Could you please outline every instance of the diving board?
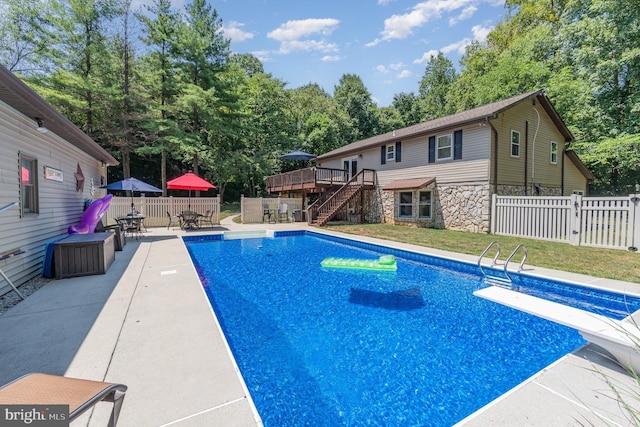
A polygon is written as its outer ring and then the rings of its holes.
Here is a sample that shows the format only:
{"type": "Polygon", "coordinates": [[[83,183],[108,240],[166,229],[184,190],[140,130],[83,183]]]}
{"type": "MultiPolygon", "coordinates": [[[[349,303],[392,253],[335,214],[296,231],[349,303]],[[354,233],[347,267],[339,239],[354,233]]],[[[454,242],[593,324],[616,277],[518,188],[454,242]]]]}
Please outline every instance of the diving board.
{"type": "Polygon", "coordinates": [[[640,373],[640,330],[636,322],[631,318],[619,321],[604,316],[518,292],[496,286],[489,287],[475,291],[474,295],[563,325],[578,330],[584,339],[602,347],[611,353],[623,367],[632,368],[636,373],[640,373]]]}

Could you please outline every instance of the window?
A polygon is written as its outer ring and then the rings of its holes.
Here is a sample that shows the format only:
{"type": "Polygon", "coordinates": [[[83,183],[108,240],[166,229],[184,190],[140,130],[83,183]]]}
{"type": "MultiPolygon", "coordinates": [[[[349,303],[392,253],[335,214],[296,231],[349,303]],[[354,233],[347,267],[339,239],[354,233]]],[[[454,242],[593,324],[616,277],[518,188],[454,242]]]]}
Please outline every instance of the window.
{"type": "Polygon", "coordinates": [[[552,140],[550,148],[550,163],[553,164],[557,164],[558,144],[557,142],[553,142],[552,140]]]}
{"type": "Polygon", "coordinates": [[[432,204],[431,197],[431,191],[421,191],[419,194],[419,203],[418,207],[419,211],[419,218],[431,219],[431,205],[432,204]]]}
{"type": "Polygon", "coordinates": [[[395,145],[391,144],[388,144],[386,148],[386,159],[387,161],[391,161],[395,160],[395,145]]]}
{"type": "Polygon", "coordinates": [[[20,153],[20,171],[21,191],[20,193],[22,213],[38,213],[38,196],[37,173],[37,160],[20,153]]]}
{"type": "Polygon", "coordinates": [[[452,158],[452,137],[451,133],[446,135],[438,136],[436,142],[437,148],[436,152],[437,156],[437,160],[446,160],[452,158]]]}
{"type": "Polygon", "coordinates": [[[514,131],[512,129],[511,134],[511,156],[514,157],[519,157],[520,155],[520,132],[514,131]]]}
{"type": "Polygon", "coordinates": [[[400,218],[413,218],[413,192],[400,192],[399,195],[399,210],[398,208],[400,218]]]}

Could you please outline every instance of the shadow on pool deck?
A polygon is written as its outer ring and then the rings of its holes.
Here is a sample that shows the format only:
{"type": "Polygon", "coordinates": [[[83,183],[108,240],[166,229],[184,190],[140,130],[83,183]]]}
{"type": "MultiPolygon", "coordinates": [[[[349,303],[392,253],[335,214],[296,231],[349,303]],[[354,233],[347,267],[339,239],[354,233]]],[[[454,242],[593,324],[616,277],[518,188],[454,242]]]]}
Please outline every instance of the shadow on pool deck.
{"type": "MultiPolygon", "coordinates": [[[[52,281],[0,317],[0,385],[28,372],[43,372],[97,380],[119,382],[129,385],[118,426],[255,426],[261,423],[233,360],[180,237],[195,233],[158,228],[149,230],[140,241],[129,240],[105,275],[52,281]]],[[[626,419],[602,375],[627,389],[638,388],[634,380],[601,355],[599,347],[588,345],[563,358],[461,423],[466,426],[561,425],[627,425],[626,419]]],[[[306,228],[305,224],[238,225],[228,219],[219,227],[200,231],[206,233],[226,230],[306,228]]],[[[104,426],[109,416],[110,404],[102,403],[72,425],[104,426]]],[[[396,247],[417,249],[413,246],[391,243],[396,247]]],[[[625,287],[630,284],[610,282],[614,285],[625,287]]],[[[420,247],[425,252],[443,254],[420,247]]],[[[567,273],[551,272],[566,277],[567,273]]],[[[608,284],[598,279],[598,285],[608,284]]]]}

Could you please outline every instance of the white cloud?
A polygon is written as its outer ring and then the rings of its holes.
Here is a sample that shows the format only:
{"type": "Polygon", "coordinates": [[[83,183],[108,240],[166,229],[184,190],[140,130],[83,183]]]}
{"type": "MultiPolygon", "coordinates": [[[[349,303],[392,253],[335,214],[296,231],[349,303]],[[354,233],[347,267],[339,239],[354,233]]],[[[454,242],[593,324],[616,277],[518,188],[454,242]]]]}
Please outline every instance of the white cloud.
{"type": "Polygon", "coordinates": [[[383,65],[379,65],[375,67],[375,70],[383,74],[387,74],[389,72],[385,66],[383,65]]]}
{"type": "Polygon", "coordinates": [[[376,39],[373,41],[365,44],[366,47],[371,47],[375,46],[380,43],[381,39],[376,39]]]}
{"type": "Polygon", "coordinates": [[[469,38],[464,38],[464,39],[441,48],[441,51],[445,54],[456,51],[460,54],[464,54],[466,46],[470,44],[472,40],[469,38]]]}
{"type": "Polygon", "coordinates": [[[485,27],[477,25],[472,28],[473,39],[469,38],[465,38],[455,43],[453,43],[440,49],[445,54],[456,51],[460,54],[464,54],[466,48],[473,40],[481,42],[485,41],[488,34],[494,27],[485,27]]]}
{"type": "Polygon", "coordinates": [[[328,36],[339,26],[340,20],[327,18],[325,19],[310,19],[289,21],[267,34],[268,37],[281,42],[279,52],[285,54],[295,51],[305,51],[316,50],[324,52],[332,52],[338,50],[337,45],[326,41],[323,36],[328,36]],[[313,35],[320,35],[320,40],[312,39],[306,39],[313,35]]]}
{"type": "Polygon", "coordinates": [[[472,27],[472,32],[475,40],[481,42],[487,41],[486,40],[487,36],[489,32],[490,32],[495,28],[492,26],[488,27],[484,27],[479,25],[475,25],[477,26],[472,27]]]}
{"type": "Polygon", "coordinates": [[[402,79],[410,77],[413,75],[410,70],[403,70],[396,76],[398,79],[402,79]]]}
{"type": "Polygon", "coordinates": [[[378,0],[378,4],[381,5],[386,5],[396,0],[378,0]]]}
{"type": "Polygon", "coordinates": [[[338,61],[342,59],[340,56],[336,55],[327,55],[321,58],[323,59],[320,59],[324,62],[334,62],[338,61]]]}
{"type": "Polygon", "coordinates": [[[472,5],[468,7],[462,10],[462,11],[458,16],[450,19],[449,21],[449,25],[452,26],[458,23],[459,22],[466,20],[472,17],[478,9],[474,6],[472,5]]]}
{"type": "Polygon", "coordinates": [[[272,60],[270,56],[270,52],[266,50],[263,50],[259,51],[254,51],[250,53],[257,58],[262,62],[271,62],[272,60]]]}
{"type": "Polygon", "coordinates": [[[338,51],[337,45],[332,43],[328,43],[322,40],[291,40],[282,42],[280,46],[279,53],[286,54],[297,51],[311,51],[315,50],[323,52],[334,52],[338,51]]]}
{"type": "Polygon", "coordinates": [[[405,67],[405,63],[404,65],[401,61],[400,63],[393,64],[389,64],[389,68],[393,69],[391,70],[396,70],[396,71],[401,69],[405,67]]]}
{"type": "Polygon", "coordinates": [[[441,18],[443,12],[451,12],[463,8],[469,8],[473,0],[429,0],[419,3],[414,6],[410,12],[399,15],[395,14],[384,20],[384,29],[381,33],[381,37],[366,45],[369,47],[374,46],[381,41],[395,39],[402,39],[406,38],[412,34],[415,27],[419,27],[430,21],[441,18]]]}
{"type": "Polygon", "coordinates": [[[250,32],[243,31],[242,28],[245,24],[235,21],[231,21],[227,24],[223,25],[222,31],[223,31],[225,37],[228,38],[233,42],[241,42],[245,40],[253,38],[254,34],[250,32]]]}
{"type": "Polygon", "coordinates": [[[278,41],[289,41],[294,40],[317,33],[324,35],[330,35],[337,27],[340,22],[339,20],[326,18],[328,19],[310,19],[289,21],[279,27],[279,28],[268,33],[267,36],[278,41]]]}
{"type": "Polygon", "coordinates": [[[438,50],[430,50],[426,52],[425,52],[422,57],[417,59],[412,62],[415,64],[424,64],[428,62],[431,58],[432,56],[436,58],[439,52],[438,50]]]}

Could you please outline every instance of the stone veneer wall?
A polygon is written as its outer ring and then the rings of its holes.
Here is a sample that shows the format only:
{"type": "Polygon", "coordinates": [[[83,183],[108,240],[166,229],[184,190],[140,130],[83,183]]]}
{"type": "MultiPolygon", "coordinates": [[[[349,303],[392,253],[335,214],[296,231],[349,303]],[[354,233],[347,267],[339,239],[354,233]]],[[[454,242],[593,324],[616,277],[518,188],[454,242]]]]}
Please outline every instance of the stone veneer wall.
{"type": "MultiPolygon", "coordinates": [[[[395,191],[378,191],[381,203],[384,222],[401,225],[409,225],[421,227],[427,227],[442,228],[475,232],[490,232],[490,188],[488,184],[482,185],[439,186],[429,186],[419,190],[415,190],[416,196],[419,191],[432,190],[432,220],[400,220],[395,218],[395,191]]],[[[417,204],[413,209],[417,213],[417,204]]]]}
{"type": "Polygon", "coordinates": [[[488,184],[481,185],[467,185],[438,187],[436,202],[436,218],[435,227],[457,230],[487,233],[490,231],[490,188],[488,184]]]}
{"type": "MultiPolygon", "coordinates": [[[[505,185],[498,185],[497,194],[501,196],[531,196],[531,194],[526,194],[525,187],[520,185],[521,186],[505,185]]],[[[562,196],[561,188],[557,187],[545,187],[539,186],[539,194],[535,194],[535,196],[562,196]]]]}
{"type": "MultiPolygon", "coordinates": [[[[429,190],[433,191],[432,219],[428,220],[402,220],[395,218],[396,191],[377,190],[369,192],[365,202],[368,207],[367,212],[366,222],[373,223],[381,222],[402,225],[439,228],[486,233],[490,232],[491,188],[489,184],[472,185],[429,186],[420,190],[429,190]]],[[[499,195],[525,196],[525,186],[516,186],[500,185],[497,189],[499,195]]],[[[561,196],[561,189],[555,187],[540,187],[540,196],[561,196]]],[[[417,213],[417,204],[413,209],[417,213]]],[[[417,198],[418,190],[414,190],[417,198]]]]}

